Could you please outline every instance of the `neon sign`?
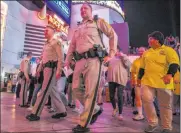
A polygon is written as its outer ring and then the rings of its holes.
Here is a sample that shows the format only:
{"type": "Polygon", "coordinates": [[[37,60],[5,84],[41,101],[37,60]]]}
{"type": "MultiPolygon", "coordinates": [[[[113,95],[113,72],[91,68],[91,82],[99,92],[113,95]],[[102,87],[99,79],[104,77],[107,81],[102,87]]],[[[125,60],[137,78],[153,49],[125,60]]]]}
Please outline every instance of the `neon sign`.
{"type": "Polygon", "coordinates": [[[63,22],[64,21],[59,18],[54,14],[53,16],[49,15],[47,15],[48,20],[48,24],[49,23],[56,27],[56,30],[59,32],[64,32],[67,36],[68,32],[68,27],[65,27],[65,23],[63,22]]]}
{"type": "MultiPolygon", "coordinates": [[[[121,7],[120,6],[118,2],[114,1],[105,1],[107,0],[101,1],[90,1],[92,0],[88,1],[90,0],[85,1],[91,4],[94,4],[104,6],[110,8],[114,10],[123,16],[124,19],[124,12],[123,12],[121,7]]],[[[81,1],[77,0],[73,0],[72,3],[73,4],[82,4],[86,2],[81,0],[79,0],[81,1]]]]}
{"type": "Polygon", "coordinates": [[[71,8],[71,0],[45,0],[45,2],[48,8],[49,7],[55,14],[56,12],[56,15],[63,19],[66,23],[70,25],[71,8]]]}

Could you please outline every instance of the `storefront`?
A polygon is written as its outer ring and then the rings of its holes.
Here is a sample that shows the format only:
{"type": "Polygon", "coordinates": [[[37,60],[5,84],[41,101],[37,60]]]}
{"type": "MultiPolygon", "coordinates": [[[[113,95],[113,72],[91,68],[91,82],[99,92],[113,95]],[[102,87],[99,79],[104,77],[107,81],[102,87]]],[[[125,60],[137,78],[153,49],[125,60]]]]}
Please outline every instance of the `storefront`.
{"type": "Polygon", "coordinates": [[[68,38],[67,40],[68,34],[68,30],[70,25],[71,15],[71,1],[64,0],[58,1],[60,0],[52,0],[54,1],[45,0],[45,2],[48,8],[49,8],[55,13],[53,14],[48,14],[47,17],[48,23],[53,24],[57,29],[57,33],[55,35],[56,38],[61,39],[59,40],[63,43],[64,47],[64,53],[66,54],[69,42],[68,38]]]}

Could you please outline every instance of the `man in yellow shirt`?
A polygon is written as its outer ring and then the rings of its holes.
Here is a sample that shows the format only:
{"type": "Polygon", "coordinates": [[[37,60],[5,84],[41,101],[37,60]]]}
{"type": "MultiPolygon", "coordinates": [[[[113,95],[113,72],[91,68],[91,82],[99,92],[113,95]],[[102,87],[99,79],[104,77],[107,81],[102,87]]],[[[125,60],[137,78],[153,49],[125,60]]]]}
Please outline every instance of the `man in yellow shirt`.
{"type": "Polygon", "coordinates": [[[177,71],[179,66],[179,59],[177,53],[172,48],[168,47],[163,44],[164,40],[164,37],[162,33],[158,31],[155,31],[148,36],[148,42],[151,48],[144,53],[141,62],[138,79],[138,85],[142,84],[142,100],[144,109],[148,122],[149,126],[145,129],[145,132],[153,132],[157,129],[158,125],[158,120],[155,109],[153,103],[155,97],[157,97],[159,103],[160,111],[160,116],[163,130],[162,131],[163,133],[167,132],[171,132],[172,128],[172,99],[173,93],[172,95],[173,83],[173,77],[177,71]]]}

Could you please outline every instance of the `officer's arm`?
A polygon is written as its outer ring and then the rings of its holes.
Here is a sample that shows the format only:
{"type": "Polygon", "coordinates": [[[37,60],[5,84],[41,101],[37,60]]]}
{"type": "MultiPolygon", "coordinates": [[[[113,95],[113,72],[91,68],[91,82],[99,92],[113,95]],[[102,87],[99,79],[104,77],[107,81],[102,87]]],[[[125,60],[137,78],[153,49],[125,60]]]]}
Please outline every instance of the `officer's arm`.
{"type": "Polygon", "coordinates": [[[29,77],[29,72],[28,74],[29,69],[28,71],[29,67],[28,69],[29,65],[29,60],[26,60],[25,58],[24,63],[24,74],[27,80],[29,77]]]}
{"type": "Polygon", "coordinates": [[[171,74],[172,76],[173,78],[175,74],[178,70],[179,66],[179,58],[175,50],[171,48],[168,48],[166,54],[167,61],[169,65],[169,68],[167,74],[171,74]]]}
{"type": "Polygon", "coordinates": [[[73,52],[75,52],[76,47],[76,43],[75,38],[76,40],[75,35],[76,34],[74,31],[74,34],[70,44],[69,47],[66,57],[65,62],[66,65],[69,65],[73,57],[73,52]]]}
{"type": "Polygon", "coordinates": [[[114,30],[108,23],[103,20],[105,19],[98,19],[98,26],[103,33],[109,38],[109,45],[110,49],[109,54],[112,58],[115,54],[117,49],[118,39],[117,35],[114,30]]]}
{"type": "Polygon", "coordinates": [[[54,46],[58,57],[57,70],[56,74],[57,72],[57,74],[61,74],[63,65],[64,57],[63,48],[60,42],[58,41],[54,46]]]}

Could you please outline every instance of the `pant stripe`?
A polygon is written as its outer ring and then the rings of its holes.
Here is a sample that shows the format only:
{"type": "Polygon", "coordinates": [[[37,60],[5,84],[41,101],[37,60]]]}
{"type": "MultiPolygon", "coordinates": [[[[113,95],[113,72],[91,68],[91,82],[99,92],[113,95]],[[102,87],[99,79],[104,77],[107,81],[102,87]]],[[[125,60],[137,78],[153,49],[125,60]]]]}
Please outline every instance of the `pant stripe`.
{"type": "Polygon", "coordinates": [[[24,101],[25,101],[24,95],[25,95],[26,83],[26,79],[25,79],[23,92],[23,107],[25,105],[24,101]]]}
{"type": "Polygon", "coordinates": [[[100,79],[101,71],[101,67],[102,63],[100,60],[99,72],[98,79],[96,87],[93,98],[92,103],[88,117],[85,125],[86,128],[89,123],[92,117],[92,113],[93,113],[96,101],[96,98],[99,86],[100,79]]]}
{"type": "Polygon", "coordinates": [[[54,68],[52,68],[52,73],[49,80],[46,88],[40,103],[36,111],[35,115],[37,115],[40,109],[45,98],[47,92],[49,88],[52,78],[54,74],[54,68]]]}

